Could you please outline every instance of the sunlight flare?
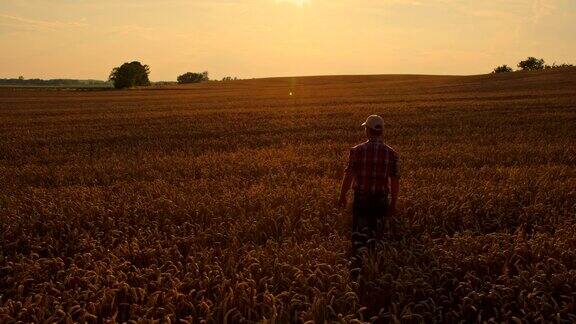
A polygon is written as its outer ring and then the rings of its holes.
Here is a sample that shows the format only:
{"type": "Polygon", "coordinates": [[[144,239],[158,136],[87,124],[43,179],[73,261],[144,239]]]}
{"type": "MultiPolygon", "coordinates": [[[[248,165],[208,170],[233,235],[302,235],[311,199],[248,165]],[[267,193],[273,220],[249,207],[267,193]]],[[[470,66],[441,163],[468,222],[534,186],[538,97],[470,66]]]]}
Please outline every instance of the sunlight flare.
{"type": "Polygon", "coordinates": [[[311,0],[275,0],[277,4],[278,3],[287,3],[295,5],[298,7],[303,7],[311,2],[311,0]]]}

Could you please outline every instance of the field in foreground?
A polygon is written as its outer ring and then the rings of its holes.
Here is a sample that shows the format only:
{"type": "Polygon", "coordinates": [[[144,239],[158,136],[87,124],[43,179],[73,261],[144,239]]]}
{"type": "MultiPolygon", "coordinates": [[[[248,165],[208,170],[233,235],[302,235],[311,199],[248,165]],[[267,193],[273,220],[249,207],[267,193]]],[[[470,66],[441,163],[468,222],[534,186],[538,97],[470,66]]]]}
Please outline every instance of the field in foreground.
{"type": "Polygon", "coordinates": [[[419,76],[376,76],[264,79],[147,90],[91,92],[0,90],[0,322],[83,321],[155,319],[174,322],[303,321],[369,321],[377,316],[384,322],[531,321],[574,322],[576,314],[576,69],[463,77],[419,76]],[[339,182],[349,146],[364,140],[359,124],[373,112],[386,119],[385,141],[400,152],[402,177],[398,221],[390,238],[379,245],[377,254],[367,259],[360,282],[350,281],[346,254],[349,244],[349,212],[335,208],[339,182]]]}

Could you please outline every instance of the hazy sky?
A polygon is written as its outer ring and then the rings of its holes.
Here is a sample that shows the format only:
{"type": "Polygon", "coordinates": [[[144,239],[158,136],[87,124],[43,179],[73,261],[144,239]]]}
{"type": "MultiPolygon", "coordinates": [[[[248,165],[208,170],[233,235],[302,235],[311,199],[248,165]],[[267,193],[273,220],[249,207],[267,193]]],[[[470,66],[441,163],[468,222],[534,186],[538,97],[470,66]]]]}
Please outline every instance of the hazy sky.
{"type": "Polygon", "coordinates": [[[61,77],[106,79],[112,68],[126,61],[139,60],[151,66],[151,80],[175,80],[177,75],[187,71],[209,71],[212,77],[219,78],[227,75],[245,78],[255,77],[336,74],[375,74],[398,73],[423,74],[476,74],[489,72],[494,66],[505,63],[514,66],[521,59],[530,56],[544,57],[548,62],[576,62],[576,0],[162,0],[0,0],[0,77],[53,78],[61,77]]]}

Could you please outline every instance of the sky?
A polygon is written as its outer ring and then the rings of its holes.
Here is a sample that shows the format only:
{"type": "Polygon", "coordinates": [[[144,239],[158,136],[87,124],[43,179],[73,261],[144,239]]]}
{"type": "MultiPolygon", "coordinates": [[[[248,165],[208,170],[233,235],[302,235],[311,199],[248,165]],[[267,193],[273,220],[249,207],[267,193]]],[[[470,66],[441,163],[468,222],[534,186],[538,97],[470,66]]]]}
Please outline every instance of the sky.
{"type": "Polygon", "coordinates": [[[360,74],[448,74],[463,75],[489,73],[496,65],[507,64],[515,67],[518,61],[529,56],[543,57],[547,63],[576,63],[576,0],[162,0],[0,0],[0,77],[106,79],[113,68],[125,62],[137,60],[150,65],[152,81],[171,80],[186,72],[209,71],[211,78],[219,79],[225,76],[244,78],[283,76],[360,74]]]}

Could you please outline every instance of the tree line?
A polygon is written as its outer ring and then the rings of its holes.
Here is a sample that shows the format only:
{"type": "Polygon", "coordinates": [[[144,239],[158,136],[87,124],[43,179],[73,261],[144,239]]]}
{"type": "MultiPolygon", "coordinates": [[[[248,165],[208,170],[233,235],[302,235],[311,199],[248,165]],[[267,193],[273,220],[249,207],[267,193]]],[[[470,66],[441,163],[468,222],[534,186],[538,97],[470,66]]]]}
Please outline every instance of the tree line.
{"type": "Polygon", "coordinates": [[[0,85],[5,86],[34,86],[57,87],[109,87],[110,83],[105,81],[95,80],[88,80],[66,79],[51,79],[47,80],[35,78],[31,79],[25,79],[22,75],[18,78],[10,78],[0,79],[0,85]]]}
{"type": "MultiPolygon", "coordinates": [[[[550,65],[545,64],[545,60],[542,58],[539,59],[535,57],[528,57],[527,59],[520,61],[517,65],[518,69],[520,69],[516,71],[521,71],[542,70],[547,69],[558,68],[573,67],[573,65],[564,63],[558,65],[554,63],[550,65]]],[[[514,72],[513,68],[505,64],[494,68],[493,73],[501,73],[514,72]]]]}
{"type": "MultiPolygon", "coordinates": [[[[113,68],[109,76],[108,82],[104,81],[92,80],[54,79],[50,80],[32,79],[25,79],[22,77],[15,79],[0,79],[0,85],[43,86],[108,86],[111,84],[117,89],[129,88],[139,86],[149,86],[151,83],[149,79],[150,67],[137,61],[125,63],[118,67],[113,68]]],[[[551,65],[546,64],[543,58],[529,57],[517,63],[518,71],[551,69],[556,68],[572,67],[574,65],[564,63],[559,65],[555,63],[551,65]]],[[[202,72],[187,72],[177,77],[177,83],[182,84],[197,83],[210,81],[208,71],[202,72]]],[[[499,73],[514,72],[513,68],[505,64],[494,68],[493,73],[499,73]]],[[[229,81],[238,80],[238,78],[227,76],[220,81],[229,81]]]]}
{"type": "MultiPolygon", "coordinates": [[[[128,88],[138,86],[149,86],[151,83],[149,79],[150,70],[149,66],[136,61],[125,63],[118,67],[115,67],[111,72],[109,76],[109,81],[113,83],[114,87],[118,89],[128,88]]],[[[177,77],[177,83],[182,84],[197,83],[210,81],[208,71],[202,72],[187,72],[177,77]]],[[[238,80],[237,76],[233,78],[228,76],[222,79],[222,81],[227,81],[238,80]]]]}

